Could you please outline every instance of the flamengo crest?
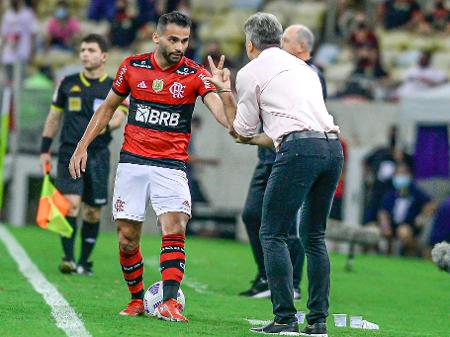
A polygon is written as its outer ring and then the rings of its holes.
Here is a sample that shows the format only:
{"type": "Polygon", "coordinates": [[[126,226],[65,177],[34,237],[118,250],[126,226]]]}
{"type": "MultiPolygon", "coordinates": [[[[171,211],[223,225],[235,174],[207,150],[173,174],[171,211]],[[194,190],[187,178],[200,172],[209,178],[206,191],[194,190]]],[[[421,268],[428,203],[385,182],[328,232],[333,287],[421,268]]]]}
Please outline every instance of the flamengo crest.
{"type": "Polygon", "coordinates": [[[174,82],[170,87],[169,90],[170,92],[173,96],[173,98],[183,98],[184,96],[184,90],[186,87],[186,86],[178,82],[174,82]]]}

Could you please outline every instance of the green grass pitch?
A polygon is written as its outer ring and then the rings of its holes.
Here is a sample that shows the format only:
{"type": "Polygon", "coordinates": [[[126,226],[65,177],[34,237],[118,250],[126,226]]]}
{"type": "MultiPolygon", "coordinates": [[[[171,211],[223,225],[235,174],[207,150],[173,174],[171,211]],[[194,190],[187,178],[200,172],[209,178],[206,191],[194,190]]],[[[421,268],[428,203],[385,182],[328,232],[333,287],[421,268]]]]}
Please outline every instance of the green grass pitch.
{"type": "MultiPolygon", "coordinates": [[[[91,277],[61,274],[56,270],[62,256],[58,235],[29,226],[19,229],[9,228],[50,282],[54,284],[81,317],[87,329],[94,337],[187,336],[256,336],[249,332],[250,324],[244,319],[268,320],[272,318],[270,300],[237,297],[237,293],[249,286],[248,281],[254,277],[255,268],[248,245],[225,240],[189,237],[186,244],[187,259],[186,278],[182,287],[186,297],[186,308],[185,313],[190,320],[188,324],[169,323],[146,317],[122,317],[117,314],[130,299],[123,279],[117,257],[117,241],[115,233],[101,233],[93,258],[95,275],[91,277]]],[[[345,257],[338,254],[331,254],[332,276],[330,313],[346,313],[350,315],[363,315],[366,320],[380,324],[380,331],[371,331],[346,328],[335,328],[331,315],[328,320],[329,336],[353,337],[450,337],[450,275],[440,271],[430,262],[412,259],[404,259],[369,256],[356,256],[355,271],[350,273],[344,271],[345,257]]],[[[14,261],[10,259],[4,246],[0,241],[0,337],[50,337],[65,336],[62,330],[58,329],[43,298],[35,292],[25,278],[20,274],[14,261]]],[[[160,240],[159,236],[143,236],[142,249],[145,261],[144,279],[147,286],[161,278],[158,269],[160,240]]],[[[305,298],[296,302],[297,309],[306,311],[305,298]]],[[[302,293],[306,295],[307,283],[304,279],[302,283],[302,293]]]]}

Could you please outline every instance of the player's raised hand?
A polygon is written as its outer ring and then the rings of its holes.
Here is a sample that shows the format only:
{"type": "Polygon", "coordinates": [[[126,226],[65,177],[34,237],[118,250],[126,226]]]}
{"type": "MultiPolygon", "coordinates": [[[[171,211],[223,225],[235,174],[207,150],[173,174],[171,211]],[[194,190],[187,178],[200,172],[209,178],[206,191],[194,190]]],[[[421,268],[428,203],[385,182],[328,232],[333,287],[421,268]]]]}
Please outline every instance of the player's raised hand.
{"type": "Polygon", "coordinates": [[[84,173],[86,169],[87,157],[88,159],[87,151],[83,149],[80,149],[77,145],[77,147],[71,158],[69,165],[69,170],[70,174],[74,180],[75,179],[80,178],[82,173],[84,173]]]}
{"type": "Polygon", "coordinates": [[[230,72],[228,68],[224,68],[225,56],[223,55],[221,56],[217,66],[215,64],[211,56],[208,55],[208,60],[211,71],[212,77],[206,77],[205,79],[211,82],[215,85],[217,89],[222,90],[231,90],[230,72]]]}

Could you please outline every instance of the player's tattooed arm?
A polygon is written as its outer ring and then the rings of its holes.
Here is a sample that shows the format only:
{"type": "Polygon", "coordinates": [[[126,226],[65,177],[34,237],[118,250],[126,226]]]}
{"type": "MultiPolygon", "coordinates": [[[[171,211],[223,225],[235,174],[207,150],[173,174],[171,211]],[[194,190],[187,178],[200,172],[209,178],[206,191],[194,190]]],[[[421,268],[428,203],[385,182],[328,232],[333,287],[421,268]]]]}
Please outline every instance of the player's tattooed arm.
{"type": "Polygon", "coordinates": [[[87,148],[98,135],[105,129],[112,118],[115,112],[124,99],[124,97],[118,95],[111,90],[106,99],[95,112],[88,125],[72,156],[69,166],[70,175],[75,179],[81,177],[82,172],[85,172],[87,160],[87,148]]]}
{"type": "Polygon", "coordinates": [[[226,117],[224,110],[224,106],[221,99],[218,94],[212,92],[208,94],[204,97],[204,102],[215,118],[222,126],[229,129],[230,125],[228,120],[226,117]]]}
{"type": "Polygon", "coordinates": [[[232,125],[236,115],[237,106],[231,87],[231,74],[229,68],[224,68],[225,57],[226,56],[222,55],[217,66],[214,63],[211,57],[212,56],[208,56],[208,60],[212,75],[213,76],[205,78],[210,81],[215,85],[218,90],[217,93],[219,94],[223,104],[223,109],[227,122],[230,132],[234,132],[232,125]]]}

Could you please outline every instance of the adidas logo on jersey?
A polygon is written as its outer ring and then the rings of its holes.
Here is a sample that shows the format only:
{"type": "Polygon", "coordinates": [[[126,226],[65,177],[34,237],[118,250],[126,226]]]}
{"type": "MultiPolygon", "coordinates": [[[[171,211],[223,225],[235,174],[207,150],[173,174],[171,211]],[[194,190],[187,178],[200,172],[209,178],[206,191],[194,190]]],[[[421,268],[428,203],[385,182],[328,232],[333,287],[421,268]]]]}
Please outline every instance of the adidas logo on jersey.
{"type": "Polygon", "coordinates": [[[137,88],[146,89],[148,88],[144,81],[141,81],[137,86],[137,88]]]}

